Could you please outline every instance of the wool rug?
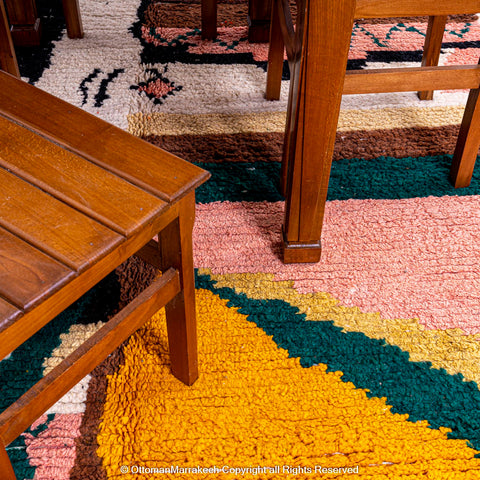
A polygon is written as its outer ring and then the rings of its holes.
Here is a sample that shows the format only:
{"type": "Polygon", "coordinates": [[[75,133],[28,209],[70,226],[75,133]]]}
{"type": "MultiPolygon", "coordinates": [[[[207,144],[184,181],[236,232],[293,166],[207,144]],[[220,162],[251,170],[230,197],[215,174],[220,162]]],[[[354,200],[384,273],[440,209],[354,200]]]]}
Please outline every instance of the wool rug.
{"type": "MultiPolygon", "coordinates": [[[[86,37],[78,41],[66,38],[59,1],[38,1],[45,29],[41,47],[17,49],[23,79],[138,136],[210,171],[213,178],[198,190],[194,245],[199,344],[200,379],[188,388],[170,374],[164,315],[162,310],[7,448],[19,479],[72,480],[180,478],[185,479],[309,479],[480,479],[480,266],[480,179],[477,167],[470,187],[457,191],[448,182],[448,169],[468,92],[436,92],[433,101],[419,102],[415,93],[351,96],[343,98],[325,218],[322,259],[318,264],[284,265],[280,258],[280,233],[284,204],[278,185],[289,78],[285,67],[281,101],[269,102],[264,99],[268,45],[247,43],[246,0],[220,1],[218,40],[200,40],[200,0],[79,0],[86,37]]],[[[138,261],[127,262],[0,364],[2,409],[54,366],[151,280],[155,273],[138,261]]],[[[353,30],[349,69],[418,64],[425,36],[426,18],[358,22],[353,30]]],[[[480,25],[476,16],[449,18],[443,41],[441,64],[476,63],[480,52],[480,25]]]]}

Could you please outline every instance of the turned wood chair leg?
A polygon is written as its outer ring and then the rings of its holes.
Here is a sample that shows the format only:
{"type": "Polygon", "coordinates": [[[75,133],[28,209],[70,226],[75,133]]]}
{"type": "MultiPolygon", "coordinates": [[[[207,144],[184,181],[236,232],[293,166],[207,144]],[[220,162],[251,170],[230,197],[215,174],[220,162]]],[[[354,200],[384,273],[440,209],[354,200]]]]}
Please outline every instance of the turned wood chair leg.
{"type": "Polygon", "coordinates": [[[352,0],[333,2],[329,0],[306,0],[305,5],[305,20],[303,50],[308,50],[309,55],[301,55],[302,59],[297,86],[298,92],[296,101],[295,126],[291,134],[288,189],[286,199],[284,229],[284,262],[317,262],[320,258],[321,249],[320,242],[332,158],[341,100],[351,34],[353,26],[356,1],[352,0]]]}
{"type": "Polygon", "coordinates": [[[480,102],[479,100],[480,88],[470,91],[461,126],[453,158],[450,174],[451,180],[456,188],[467,187],[470,183],[478,154],[480,145],[480,102]]]}
{"type": "Polygon", "coordinates": [[[179,271],[182,291],[165,307],[166,313],[169,348],[172,373],[187,385],[193,384],[198,377],[197,340],[196,323],[194,274],[192,248],[192,235],[195,213],[195,198],[193,192],[179,202],[179,217],[165,228],[158,236],[160,255],[160,264],[163,272],[172,267],[179,271]]]}
{"type": "Polygon", "coordinates": [[[69,38],[83,38],[84,35],[79,6],[78,0],[62,0],[63,10],[66,23],[67,33],[69,38]]]}
{"type": "MultiPolygon", "coordinates": [[[[423,54],[422,61],[422,66],[437,66],[438,64],[441,50],[442,42],[448,16],[430,16],[429,18],[423,54]]],[[[421,91],[417,93],[420,100],[433,100],[433,91],[421,91]]]]}
{"type": "Polygon", "coordinates": [[[20,74],[15,53],[13,42],[11,37],[9,24],[3,0],[0,0],[0,68],[5,71],[19,78],[20,78],[20,74]]]}
{"type": "Polygon", "coordinates": [[[217,35],[217,0],[202,0],[201,5],[202,39],[215,39],[217,35]]]}

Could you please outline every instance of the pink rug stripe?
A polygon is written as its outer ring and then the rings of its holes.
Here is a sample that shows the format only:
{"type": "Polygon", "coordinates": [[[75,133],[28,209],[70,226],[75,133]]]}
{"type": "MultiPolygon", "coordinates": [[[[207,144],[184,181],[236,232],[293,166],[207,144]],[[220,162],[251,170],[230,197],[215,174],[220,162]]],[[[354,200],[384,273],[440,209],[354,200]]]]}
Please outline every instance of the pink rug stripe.
{"type": "Polygon", "coordinates": [[[428,328],[435,329],[460,328],[470,334],[480,332],[480,268],[476,259],[480,258],[480,197],[431,197],[401,200],[357,200],[328,202],[322,243],[323,251],[322,259],[318,264],[284,265],[280,260],[280,227],[283,215],[283,203],[214,203],[197,206],[197,218],[194,233],[195,266],[212,269],[217,274],[248,272],[273,273],[276,280],[292,280],[300,293],[321,291],[330,293],[345,306],[357,307],[366,312],[378,312],[386,318],[417,318],[428,328]]]}
{"type": "MultiPolygon", "coordinates": [[[[69,480],[69,473],[74,465],[76,456],[76,449],[75,442],[76,438],[80,436],[80,427],[82,418],[82,414],[56,414],[55,418],[50,423],[45,431],[41,433],[35,438],[31,435],[25,434],[25,441],[30,464],[37,467],[35,473],[34,480],[69,480]]],[[[45,423],[46,416],[42,416],[35,424],[45,423]]]]}

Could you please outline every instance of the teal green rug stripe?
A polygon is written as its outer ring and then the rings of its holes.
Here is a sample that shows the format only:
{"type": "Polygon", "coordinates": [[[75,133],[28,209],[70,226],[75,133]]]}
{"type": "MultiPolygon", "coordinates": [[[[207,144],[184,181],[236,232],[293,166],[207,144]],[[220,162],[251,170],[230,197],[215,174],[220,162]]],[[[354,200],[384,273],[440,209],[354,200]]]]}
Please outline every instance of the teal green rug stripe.
{"type": "Polygon", "coordinates": [[[206,289],[228,301],[228,306],[237,308],[268,335],[272,336],[278,346],[288,351],[290,356],[299,358],[302,366],[306,368],[325,363],[329,372],[343,371],[342,382],[352,382],[357,388],[368,389],[368,397],[386,397],[393,413],[409,414],[409,421],[427,420],[432,428],[446,427],[450,428],[449,438],[468,440],[470,446],[480,451],[480,392],[475,382],[465,381],[461,374],[450,375],[443,369],[433,369],[431,362],[411,362],[408,353],[396,346],[387,344],[384,339],[373,339],[360,332],[344,332],[331,321],[307,321],[306,316],[295,307],[282,300],[258,300],[250,298],[229,288],[217,288],[210,276],[196,274],[196,287],[206,289]]]}
{"type": "MultiPolygon", "coordinates": [[[[480,168],[475,169],[470,188],[455,189],[449,180],[449,173],[452,156],[447,155],[440,156],[397,158],[383,156],[373,160],[357,159],[344,159],[333,162],[331,172],[328,194],[328,200],[368,199],[399,199],[434,196],[463,196],[480,194],[480,168]]],[[[196,163],[213,174],[209,181],[197,189],[197,202],[204,203],[227,201],[236,202],[244,201],[248,202],[263,201],[276,202],[284,199],[278,190],[280,170],[280,163],[261,162],[243,163],[196,163]]]]}

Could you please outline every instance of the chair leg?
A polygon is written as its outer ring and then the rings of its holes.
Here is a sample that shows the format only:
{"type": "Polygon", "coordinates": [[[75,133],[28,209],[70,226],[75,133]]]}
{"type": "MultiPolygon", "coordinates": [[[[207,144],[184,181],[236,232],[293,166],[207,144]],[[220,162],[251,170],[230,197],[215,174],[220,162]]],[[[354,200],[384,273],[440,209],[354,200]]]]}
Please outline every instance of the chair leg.
{"type": "Polygon", "coordinates": [[[272,7],[272,12],[270,30],[270,36],[268,56],[267,79],[266,92],[265,96],[267,100],[279,100],[280,96],[282,75],[284,58],[284,43],[281,30],[279,14],[278,1],[274,0],[272,7]]]}
{"type": "Polygon", "coordinates": [[[217,0],[202,0],[201,5],[202,39],[215,39],[217,35],[217,0]]]}
{"type": "Polygon", "coordinates": [[[2,439],[0,437],[0,468],[1,476],[2,480],[16,480],[16,477],[14,471],[4,444],[2,439]]]}
{"type": "Polygon", "coordinates": [[[84,34],[82,25],[79,5],[78,0],[62,0],[64,15],[66,23],[67,33],[69,38],[83,38],[84,34]]]}
{"type": "MultiPolygon", "coordinates": [[[[448,16],[430,16],[429,18],[422,60],[422,66],[437,66],[439,59],[441,50],[442,42],[448,16]]],[[[421,91],[417,93],[420,100],[433,100],[433,91],[421,91]]]]}
{"type": "Polygon", "coordinates": [[[248,26],[249,24],[248,39],[250,43],[263,43],[269,41],[269,35],[271,15],[271,6],[272,0],[248,0],[248,26]]]}
{"type": "Polygon", "coordinates": [[[467,187],[470,183],[480,146],[480,102],[479,100],[480,88],[470,91],[461,126],[453,158],[450,174],[451,180],[456,188],[467,187]]]}
{"type": "Polygon", "coordinates": [[[305,0],[305,17],[304,38],[299,75],[295,80],[296,95],[291,92],[289,101],[296,102],[294,113],[294,125],[291,129],[289,150],[287,191],[284,227],[284,263],[309,262],[317,262],[320,258],[321,249],[320,242],[330,171],[347,61],[356,4],[356,0],[345,0],[341,2],[333,2],[329,0],[305,0]]]}
{"type": "Polygon", "coordinates": [[[19,78],[20,78],[20,75],[15,52],[13,42],[11,37],[9,24],[3,0],[0,0],[0,68],[5,71],[19,78]]]}
{"type": "Polygon", "coordinates": [[[172,373],[187,385],[193,384],[198,377],[197,340],[194,274],[192,248],[192,235],[195,213],[195,198],[193,192],[179,202],[179,216],[158,235],[158,239],[160,254],[160,263],[163,272],[170,267],[176,268],[179,272],[182,290],[165,308],[166,312],[168,336],[172,373]]]}

